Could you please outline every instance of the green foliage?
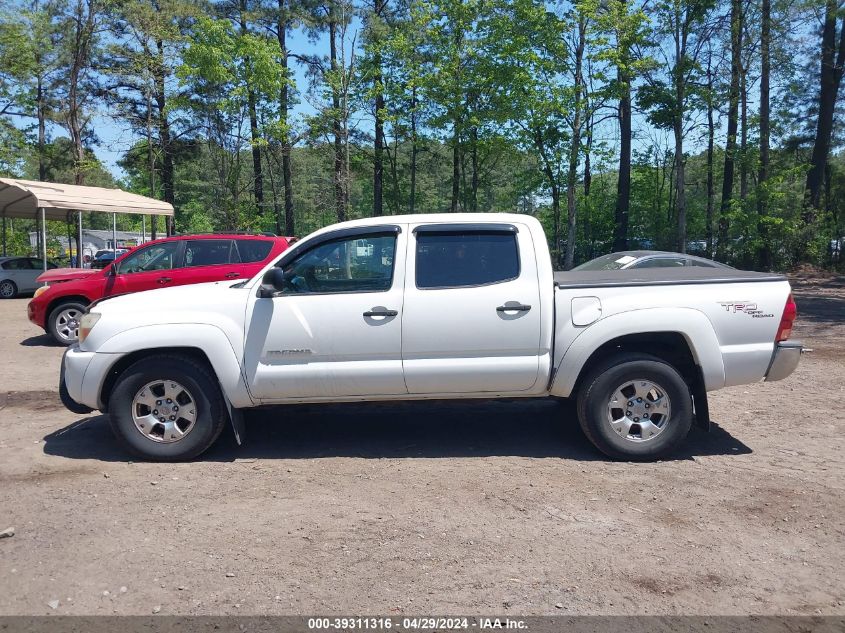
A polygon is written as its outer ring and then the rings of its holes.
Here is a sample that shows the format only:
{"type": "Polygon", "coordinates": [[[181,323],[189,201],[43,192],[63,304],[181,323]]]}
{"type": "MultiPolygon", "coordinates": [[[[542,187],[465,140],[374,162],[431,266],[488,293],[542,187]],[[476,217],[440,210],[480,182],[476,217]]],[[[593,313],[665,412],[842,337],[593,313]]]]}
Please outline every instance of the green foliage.
{"type": "MultiPolygon", "coordinates": [[[[809,224],[802,220],[803,191],[816,128],[819,60],[817,3],[773,0],[772,148],[768,182],[758,191],[758,5],[748,3],[742,54],[747,74],[746,147],[738,149],[737,172],[744,168],[749,186],[740,196],[739,175],[730,206],[720,215],[718,193],[709,202],[713,217],[708,219],[706,114],[709,107],[716,121],[712,176],[714,192],[721,189],[730,67],[723,60],[730,41],[730,6],[726,0],[579,0],[556,3],[534,0],[337,0],[314,2],[163,0],[102,0],[96,3],[95,45],[86,60],[80,105],[85,157],[79,165],[70,142],[55,131],[68,125],[67,84],[73,5],[66,0],[15,3],[0,14],[0,174],[38,178],[40,165],[47,179],[71,183],[80,169],[87,185],[116,185],[97,159],[96,116],[108,112],[133,140],[120,163],[126,188],[155,197],[165,197],[165,165],[171,165],[177,231],[274,230],[284,213],[283,149],[291,141],[293,214],[300,236],[335,221],[338,173],[349,219],[373,214],[374,118],[384,120],[383,212],[516,211],[539,216],[556,251],[568,236],[560,214],[570,191],[576,212],[575,259],[585,260],[611,249],[616,201],[619,136],[617,116],[620,96],[630,87],[636,104],[629,228],[631,245],[671,249],[677,247],[677,165],[684,166],[687,248],[699,249],[720,219],[729,221],[725,257],[736,266],[756,267],[765,233],[779,269],[796,264],[796,252],[818,265],[832,265],[830,241],[845,236],[845,159],[839,152],[843,126],[835,126],[823,205],[809,224]],[[277,31],[280,16],[286,33],[300,30],[320,42],[316,48],[282,51],[277,31]],[[584,28],[583,86],[576,88],[575,50],[581,24],[584,28]],[[254,148],[263,164],[264,206],[256,205],[254,148]],[[295,86],[282,61],[305,68],[310,86],[295,86]],[[42,152],[37,149],[37,85],[47,135],[42,152]],[[328,60],[326,36],[331,23],[340,49],[334,65],[328,60]],[[758,216],[757,195],[766,197],[768,215],[758,216]],[[286,86],[291,109],[284,117],[281,94],[286,86]],[[255,106],[255,139],[249,117],[255,106]],[[568,176],[574,150],[575,178],[568,176]]],[[[13,232],[16,248],[30,248],[19,240],[31,226],[18,221],[13,232]]],[[[92,213],[85,225],[109,227],[110,217],[92,213]]],[[[121,218],[121,227],[140,228],[140,218],[121,218]]]]}

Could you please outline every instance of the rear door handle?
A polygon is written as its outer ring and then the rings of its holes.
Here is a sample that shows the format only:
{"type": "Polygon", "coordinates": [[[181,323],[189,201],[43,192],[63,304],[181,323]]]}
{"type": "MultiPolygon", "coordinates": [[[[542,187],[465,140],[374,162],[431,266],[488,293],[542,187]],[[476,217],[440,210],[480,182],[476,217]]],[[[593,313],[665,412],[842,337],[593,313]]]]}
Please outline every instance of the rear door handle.
{"type": "Polygon", "coordinates": [[[394,310],[371,310],[363,313],[363,317],[393,317],[398,315],[398,311],[394,310]]]}
{"type": "Polygon", "coordinates": [[[497,312],[502,312],[515,311],[526,312],[531,309],[531,305],[519,304],[513,305],[503,305],[496,308],[497,312]]]}
{"type": "Polygon", "coordinates": [[[225,275],[225,277],[228,279],[232,279],[236,278],[240,276],[240,273],[236,272],[230,272],[225,275]]]}
{"type": "Polygon", "coordinates": [[[169,277],[161,277],[157,279],[158,284],[163,284],[170,283],[173,279],[169,277]]]}

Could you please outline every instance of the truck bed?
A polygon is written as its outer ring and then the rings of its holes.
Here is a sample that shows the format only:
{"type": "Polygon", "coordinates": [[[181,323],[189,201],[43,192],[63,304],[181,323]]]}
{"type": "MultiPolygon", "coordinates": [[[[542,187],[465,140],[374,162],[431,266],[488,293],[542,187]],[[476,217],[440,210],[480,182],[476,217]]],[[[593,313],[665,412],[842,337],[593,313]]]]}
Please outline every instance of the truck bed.
{"type": "Polygon", "coordinates": [[[676,268],[660,268],[596,271],[567,271],[555,272],[553,276],[555,286],[559,288],[626,287],[636,286],[679,285],[702,284],[768,282],[785,281],[786,277],[780,274],[746,271],[727,268],[680,267],[676,268]]]}

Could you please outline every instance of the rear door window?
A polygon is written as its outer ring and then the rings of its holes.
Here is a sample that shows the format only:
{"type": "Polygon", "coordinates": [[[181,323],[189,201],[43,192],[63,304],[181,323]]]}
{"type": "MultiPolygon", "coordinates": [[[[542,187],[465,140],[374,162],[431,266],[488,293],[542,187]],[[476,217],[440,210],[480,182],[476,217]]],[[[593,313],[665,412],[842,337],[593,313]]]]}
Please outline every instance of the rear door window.
{"type": "Polygon", "coordinates": [[[480,230],[456,232],[419,232],[416,237],[416,286],[421,289],[467,287],[495,284],[515,279],[520,275],[520,265],[516,234],[512,232],[493,232],[480,230]]]}
{"type": "Polygon", "coordinates": [[[201,240],[189,240],[186,245],[184,267],[210,266],[230,263],[230,252],[232,248],[232,240],[218,239],[205,239],[201,240]]]}
{"type": "Polygon", "coordinates": [[[269,254],[272,248],[272,242],[269,240],[256,240],[237,239],[234,245],[232,262],[249,263],[253,263],[263,261],[269,254]]]}

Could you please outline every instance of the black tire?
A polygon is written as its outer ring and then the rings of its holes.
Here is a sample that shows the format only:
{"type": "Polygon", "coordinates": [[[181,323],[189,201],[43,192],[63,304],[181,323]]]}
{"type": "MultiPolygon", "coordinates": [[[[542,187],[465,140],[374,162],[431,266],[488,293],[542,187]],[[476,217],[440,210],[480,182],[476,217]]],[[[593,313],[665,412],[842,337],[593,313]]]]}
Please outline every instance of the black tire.
{"type": "Polygon", "coordinates": [[[13,281],[9,280],[3,280],[0,284],[0,298],[5,299],[12,299],[18,297],[18,289],[16,285],[13,281]]]}
{"type": "MultiPolygon", "coordinates": [[[[577,407],[579,422],[587,438],[602,452],[612,458],[633,461],[647,461],[659,459],[668,455],[684,441],[692,425],[693,413],[690,390],[683,378],[675,368],[660,358],[644,354],[625,353],[612,357],[589,372],[581,384],[577,400],[577,407]],[[615,391],[627,382],[633,383],[638,380],[649,381],[660,386],[668,397],[670,405],[669,414],[661,423],[661,432],[646,439],[628,436],[623,437],[613,428],[608,415],[609,403],[615,391]]],[[[640,429],[637,424],[631,429],[640,429]]]]}
{"type": "Polygon", "coordinates": [[[121,374],[108,400],[108,411],[111,428],[119,441],[129,452],[146,460],[166,462],[191,460],[203,453],[217,440],[228,418],[228,412],[218,383],[212,371],[207,365],[187,356],[175,354],[162,354],[145,358],[134,363],[121,374]],[[196,405],[196,419],[192,428],[180,439],[171,443],[161,443],[147,437],[136,426],[133,417],[133,401],[137,393],[150,382],[172,380],[185,387],[196,405]]]}
{"type": "Polygon", "coordinates": [[[51,310],[47,320],[47,331],[58,344],[68,346],[76,342],[78,338],[78,328],[77,335],[72,335],[64,334],[67,330],[63,327],[64,323],[58,323],[62,313],[68,310],[74,310],[78,312],[80,317],[85,311],[88,305],[75,301],[66,301],[59,304],[51,310]]]}

